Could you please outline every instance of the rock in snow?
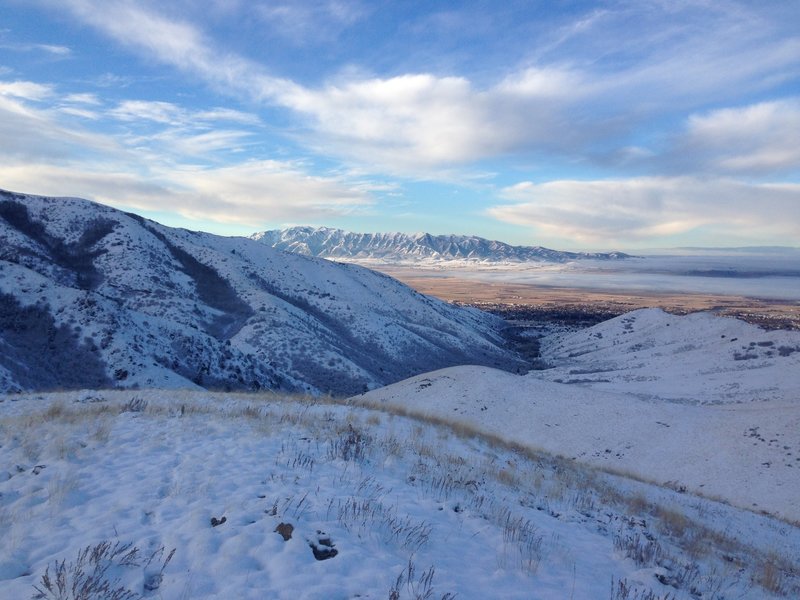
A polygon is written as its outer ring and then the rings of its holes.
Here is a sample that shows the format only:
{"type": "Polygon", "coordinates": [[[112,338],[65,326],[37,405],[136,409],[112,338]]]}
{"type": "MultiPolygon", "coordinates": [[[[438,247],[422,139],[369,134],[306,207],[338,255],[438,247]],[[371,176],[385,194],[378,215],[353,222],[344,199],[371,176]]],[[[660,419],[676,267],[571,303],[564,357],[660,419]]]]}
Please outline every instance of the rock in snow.
{"type": "Polygon", "coordinates": [[[54,388],[141,387],[200,387],[231,389],[274,389],[340,394],[360,392],[438,367],[469,363],[515,370],[524,366],[521,360],[504,346],[500,320],[475,310],[458,308],[422,295],[391,278],[359,267],[284,253],[247,238],[225,237],[166,227],[152,221],[82,199],[42,197],[0,191],[0,392],[54,388]]]}

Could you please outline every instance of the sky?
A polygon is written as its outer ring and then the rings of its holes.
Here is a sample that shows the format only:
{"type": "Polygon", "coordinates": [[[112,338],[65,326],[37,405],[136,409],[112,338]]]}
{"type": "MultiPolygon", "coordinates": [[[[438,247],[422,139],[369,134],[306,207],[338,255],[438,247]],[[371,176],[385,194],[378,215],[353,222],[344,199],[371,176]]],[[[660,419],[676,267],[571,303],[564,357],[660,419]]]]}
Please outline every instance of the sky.
{"type": "Polygon", "coordinates": [[[0,0],[0,188],[35,194],[82,197],[143,214],[165,224],[235,236],[290,225],[332,226],[358,232],[419,231],[477,235],[512,243],[570,249],[630,249],[677,246],[800,245],[800,1],[743,2],[724,0],[643,0],[596,2],[561,0],[487,2],[302,0],[0,0]]]}

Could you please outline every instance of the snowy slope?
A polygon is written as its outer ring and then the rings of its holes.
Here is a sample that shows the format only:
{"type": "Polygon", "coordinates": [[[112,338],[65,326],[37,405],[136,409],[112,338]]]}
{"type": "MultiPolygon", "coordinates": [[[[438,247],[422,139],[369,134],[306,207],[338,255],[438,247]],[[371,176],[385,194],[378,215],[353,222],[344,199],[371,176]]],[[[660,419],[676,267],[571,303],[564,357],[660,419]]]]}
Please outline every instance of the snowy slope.
{"type": "Polygon", "coordinates": [[[590,328],[562,336],[553,336],[543,339],[541,344],[542,360],[554,367],[536,375],[548,380],[590,386],[594,389],[632,393],[643,399],[710,404],[757,402],[767,400],[800,400],[800,333],[793,331],[768,331],[734,318],[719,317],[709,313],[697,313],[677,317],[658,309],[644,309],[628,313],[590,328]]]}
{"type": "Polygon", "coordinates": [[[500,320],[477,311],[460,309],[421,295],[388,277],[362,268],[284,253],[245,238],[228,238],[172,228],[84,200],[30,196],[1,192],[0,205],[0,390],[122,386],[170,387],[263,388],[346,394],[381,385],[436,367],[467,363],[501,365],[514,369],[523,364],[501,346],[500,320]]]}
{"type": "Polygon", "coordinates": [[[285,229],[265,231],[254,234],[252,238],[272,247],[295,253],[326,258],[371,260],[376,259],[392,262],[445,261],[496,262],[549,262],[562,263],[567,261],[585,259],[611,260],[628,258],[624,253],[581,253],[558,251],[540,247],[515,246],[474,236],[417,234],[389,233],[364,234],[323,227],[294,227],[285,229]]]}
{"type": "Polygon", "coordinates": [[[676,317],[657,311],[644,309],[570,335],[544,338],[544,358],[562,366],[521,376],[481,367],[456,367],[416,377],[360,396],[356,400],[462,423],[522,445],[674,488],[724,501],[743,508],[767,512],[795,522],[800,521],[800,373],[798,360],[800,336],[797,332],[767,332],[736,320],[703,315],[676,317]],[[741,358],[745,351],[758,357],[741,358]]]}
{"type": "Polygon", "coordinates": [[[699,406],[644,401],[631,394],[600,392],[582,387],[541,381],[529,376],[522,377],[483,367],[455,367],[420,376],[367,393],[358,399],[411,412],[460,422],[530,448],[540,449],[578,461],[709,497],[717,497],[740,507],[764,511],[795,521],[800,521],[800,406],[797,401],[766,402],[755,405],[699,406]]]}
{"type": "MultiPolygon", "coordinates": [[[[172,600],[211,598],[310,600],[336,599],[413,600],[424,598],[559,600],[673,600],[737,598],[748,600],[797,597],[800,587],[800,530],[770,518],[652,486],[582,469],[573,463],[511,451],[495,443],[398,416],[346,406],[270,396],[208,394],[201,392],[147,390],[31,395],[18,402],[0,398],[0,600],[28,599],[63,560],[69,584],[81,550],[129,545],[126,560],[98,551],[100,567],[107,567],[106,580],[136,597],[172,600]]],[[[91,563],[84,562],[84,572],[92,574],[91,563]]]]}

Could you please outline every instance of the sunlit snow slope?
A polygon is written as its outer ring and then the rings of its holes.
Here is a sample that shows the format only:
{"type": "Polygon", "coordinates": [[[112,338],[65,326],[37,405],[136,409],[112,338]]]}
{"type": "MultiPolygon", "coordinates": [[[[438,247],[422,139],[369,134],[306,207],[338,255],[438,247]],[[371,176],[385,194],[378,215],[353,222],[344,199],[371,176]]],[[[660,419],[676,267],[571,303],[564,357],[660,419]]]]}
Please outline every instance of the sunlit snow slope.
{"type": "Polygon", "coordinates": [[[0,191],[0,391],[116,386],[241,388],[268,388],[342,394],[359,392],[434,368],[467,363],[492,365],[513,369],[523,366],[514,354],[504,349],[499,320],[479,311],[460,309],[419,294],[394,279],[362,268],[280,252],[247,238],[230,238],[172,228],[101,205],[76,198],[49,198],[0,191]]]}

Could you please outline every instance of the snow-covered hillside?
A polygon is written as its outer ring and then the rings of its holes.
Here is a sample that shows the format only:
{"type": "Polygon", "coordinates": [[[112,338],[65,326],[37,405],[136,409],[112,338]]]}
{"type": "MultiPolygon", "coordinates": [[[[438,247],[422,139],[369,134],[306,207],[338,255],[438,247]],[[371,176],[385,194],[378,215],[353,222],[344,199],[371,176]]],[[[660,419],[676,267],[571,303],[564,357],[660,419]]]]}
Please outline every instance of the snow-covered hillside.
{"type": "Polygon", "coordinates": [[[440,366],[469,363],[495,365],[516,370],[523,363],[503,347],[500,320],[479,311],[460,309],[421,295],[389,277],[362,268],[280,252],[247,238],[229,238],[165,227],[137,216],[80,199],[39,197],[0,191],[0,390],[122,386],[161,387],[266,388],[342,394],[355,393],[440,366]]]}
{"type": "Polygon", "coordinates": [[[800,332],[765,331],[739,321],[705,314],[676,317],[657,310],[640,310],[567,336],[559,335],[543,339],[543,358],[558,366],[520,376],[480,367],[457,367],[426,374],[363,395],[359,400],[439,419],[455,420],[483,432],[580,462],[703,496],[721,499],[733,505],[800,522],[800,332]]]}
{"type": "Polygon", "coordinates": [[[645,309],[628,313],[590,328],[567,335],[551,336],[541,341],[542,360],[554,368],[536,374],[551,381],[590,386],[597,390],[626,392],[647,400],[708,404],[748,403],[768,400],[789,401],[800,400],[800,332],[779,330],[767,331],[737,319],[720,317],[707,313],[696,313],[677,317],[658,309],[645,309]]]}
{"type": "Polygon", "coordinates": [[[567,261],[586,259],[609,260],[629,258],[621,252],[605,253],[580,253],[559,251],[541,247],[515,246],[474,236],[417,234],[389,233],[364,234],[323,227],[293,227],[286,229],[265,231],[254,234],[251,238],[278,249],[305,255],[346,260],[379,260],[395,263],[427,261],[439,262],[461,261],[495,263],[500,262],[549,262],[562,263],[567,261]]]}
{"type": "Polygon", "coordinates": [[[85,598],[147,598],[169,600],[225,598],[294,600],[363,599],[683,600],[796,598],[800,590],[800,530],[777,520],[674,491],[597,472],[542,453],[509,450],[501,436],[489,440],[392,414],[299,398],[146,390],[65,393],[0,400],[0,600],[85,597],[58,593],[58,582],[108,584],[108,590],[85,598]]]}

